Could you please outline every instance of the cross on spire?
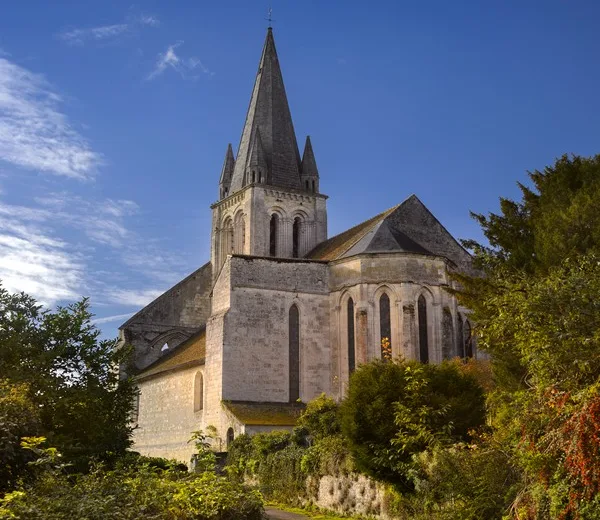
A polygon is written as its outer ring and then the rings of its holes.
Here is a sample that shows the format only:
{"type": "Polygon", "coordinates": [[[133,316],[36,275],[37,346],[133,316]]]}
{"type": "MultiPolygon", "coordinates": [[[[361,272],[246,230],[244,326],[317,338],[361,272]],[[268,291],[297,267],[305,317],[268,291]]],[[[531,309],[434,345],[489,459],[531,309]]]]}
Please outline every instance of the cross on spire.
{"type": "Polygon", "coordinates": [[[272,22],[274,21],[272,18],[272,8],[273,7],[269,6],[268,11],[268,16],[266,19],[269,23],[268,27],[271,28],[272,26],[272,22]]]}

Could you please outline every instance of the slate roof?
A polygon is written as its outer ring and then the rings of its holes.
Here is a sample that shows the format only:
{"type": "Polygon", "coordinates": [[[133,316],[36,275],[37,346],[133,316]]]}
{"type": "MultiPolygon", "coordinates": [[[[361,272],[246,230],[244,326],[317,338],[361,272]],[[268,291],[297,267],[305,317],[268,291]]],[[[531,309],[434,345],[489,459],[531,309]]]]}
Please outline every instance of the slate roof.
{"type": "Polygon", "coordinates": [[[301,161],[274,40],[272,31],[270,27],[267,33],[251,98],[236,158],[234,171],[231,181],[231,195],[244,186],[244,176],[248,167],[252,148],[256,140],[256,134],[260,131],[260,140],[268,168],[266,184],[286,188],[301,189],[300,174],[301,161]]]}
{"type": "Polygon", "coordinates": [[[471,270],[471,256],[452,236],[415,195],[412,195],[402,203],[320,244],[305,256],[309,259],[331,261],[366,253],[402,252],[445,257],[463,270],[471,270]]]}
{"type": "Polygon", "coordinates": [[[243,424],[248,425],[283,426],[294,426],[299,416],[306,406],[302,403],[274,403],[260,402],[238,401],[223,401],[223,405],[243,424]]]}
{"type": "Polygon", "coordinates": [[[206,349],[206,329],[202,328],[171,351],[166,353],[139,373],[136,377],[137,380],[144,380],[156,375],[181,369],[197,365],[203,365],[205,361],[206,349]]]}

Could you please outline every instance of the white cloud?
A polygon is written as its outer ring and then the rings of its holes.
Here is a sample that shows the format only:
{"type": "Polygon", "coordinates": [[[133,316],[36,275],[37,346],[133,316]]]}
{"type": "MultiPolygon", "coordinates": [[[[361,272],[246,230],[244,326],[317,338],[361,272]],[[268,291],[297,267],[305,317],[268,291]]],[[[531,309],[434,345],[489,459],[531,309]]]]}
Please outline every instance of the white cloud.
{"type": "Polygon", "coordinates": [[[64,31],[58,34],[58,37],[70,45],[83,45],[87,42],[104,42],[112,40],[124,35],[133,33],[141,27],[157,27],[161,24],[157,17],[150,15],[143,14],[136,17],[131,17],[122,23],[86,28],[77,28],[64,31]]]}
{"type": "Polygon", "coordinates": [[[114,289],[107,294],[112,302],[124,305],[128,305],[142,307],[146,305],[162,294],[165,291],[153,289],[140,290],[132,289],[133,290],[125,289],[114,289]]]}
{"type": "Polygon", "coordinates": [[[142,25],[146,25],[152,27],[157,27],[161,24],[157,17],[150,15],[142,15],[137,18],[138,22],[142,25]]]}
{"type": "Polygon", "coordinates": [[[92,322],[97,325],[115,322],[116,321],[120,321],[129,319],[134,313],[124,313],[126,314],[122,314],[105,317],[93,319],[92,322]]]}
{"type": "Polygon", "coordinates": [[[112,24],[114,25],[101,26],[92,28],[80,29],[75,29],[68,31],[59,34],[59,37],[70,44],[82,45],[87,40],[97,41],[109,39],[121,35],[130,29],[128,24],[112,24]]]}
{"type": "Polygon", "coordinates": [[[94,201],[64,192],[48,194],[34,199],[31,205],[11,205],[0,201],[0,280],[10,292],[24,291],[48,306],[64,300],[74,300],[86,295],[91,295],[95,304],[113,304],[141,307],[162,293],[164,288],[175,282],[190,266],[183,265],[180,255],[161,248],[159,240],[146,240],[131,229],[128,220],[139,212],[139,207],[133,201],[109,199],[94,201]],[[110,270],[106,270],[104,265],[110,265],[110,270]],[[148,288],[140,290],[136,285],[148,288]]]}
{"type": "Polygon", "coordinates": [[[183,44],[183,40],[168,46],[166,52],[158,54],[154,70],[148,75],[147,79],[151,80],[161,75],[168,68],[173,69],[184,78],[193,77],[195,80],[196,76],[190,76],[190,73],[196,69],[198,69],[203,73],[213,77],[214,72],[211,72],[197,57],[182,58],[174,51],[183,44]]]}
{"type": "Polygon", "coordinates": [[[36,227],[24,224],[18,217],[13,217],[2,214],[0,218],[0,278],[4,287],[11,292],[23,291],[34,296],[43,304],[51,305],[60,300],[80,298],[85,271],[85,265],[79,254],[69,251],[67,243],[44,233],[36,227]]]}
{"type": "Polygon", "coordinates": [[[100,154],[92,150],[88,142],[72,128],[67,118],[60,110],[61,97],[55,92],[44,78],[4,58],[0,58],[0,160],[25,168],[80,179],[86,179],[93,176],[102,159],[100,154]]]}

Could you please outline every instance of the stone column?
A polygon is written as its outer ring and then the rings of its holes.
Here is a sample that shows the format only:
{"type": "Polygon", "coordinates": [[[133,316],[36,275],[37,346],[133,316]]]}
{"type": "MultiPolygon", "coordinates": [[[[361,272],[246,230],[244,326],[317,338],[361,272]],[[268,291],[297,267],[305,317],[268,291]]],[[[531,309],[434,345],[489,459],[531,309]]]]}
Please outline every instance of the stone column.
{"type": "Polygon", "coordinates": [[[368,317],[368,309],[366,306],[356,307],[355,337],[356,351],[356,361],[357,365],[367,363],[368,359],[368,340],[369,336],[368,317]]]}
{"type": "Polygon", "coordinates": [[[415,305],[411,303],[409,304],[405,304],[402,309],[403,316],[402,337],[402,344],[403,356],[408,360],[412,360],[419,359],[416,333],[415,314],[415,305]]]}
{"type": "Polygon", "coordinates": [[[280,219],[280,223],[281,225],[278,231],[277,256],[280,257],[288,258],[292,256],[291,248],[292,244],[291,242],[292,230],[292,221],[289,219],[280,219]]]}

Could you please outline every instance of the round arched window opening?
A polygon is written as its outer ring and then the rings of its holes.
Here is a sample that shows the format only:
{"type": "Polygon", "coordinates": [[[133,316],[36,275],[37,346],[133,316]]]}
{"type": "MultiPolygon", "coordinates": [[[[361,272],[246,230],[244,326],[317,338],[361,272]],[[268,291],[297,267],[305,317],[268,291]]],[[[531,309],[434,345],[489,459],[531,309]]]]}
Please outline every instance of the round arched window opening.
{"type": "Polygon", "coordinates": [[[229,427],[226,434],[226,440],[227,448],[229,448],[230,447],[234,440],[234,431],[232,427],[229,427]]]}

